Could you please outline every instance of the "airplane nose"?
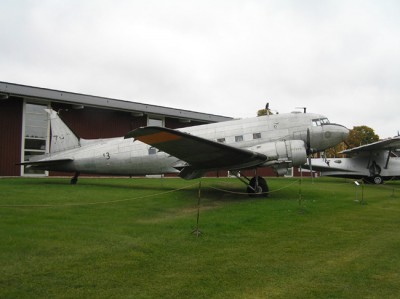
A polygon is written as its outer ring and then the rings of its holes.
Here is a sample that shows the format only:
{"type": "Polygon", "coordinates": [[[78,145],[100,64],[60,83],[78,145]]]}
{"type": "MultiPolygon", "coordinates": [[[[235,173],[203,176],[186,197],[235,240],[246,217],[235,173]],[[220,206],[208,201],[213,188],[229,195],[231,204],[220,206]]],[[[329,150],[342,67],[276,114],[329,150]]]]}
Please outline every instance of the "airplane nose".
{"type": "Polygon", "coordinates": [[[333,146],[343,141],[348,137],[350,130],[344,126],[337,124],[331,124],[324,126],[324,136],[326,140],[329,140],[330,145],[333,146]]]}
{"type": "Polygon", "coordinates": [[[316,137],[312,139],[312,148],[316,151],[322,151],[329,148],[333,147],[342,142],[348,137],[350,130],[344,126],[338,124],[330,123],[328,124],[323,124],[318,134],[314,135],[316,137]],[[316,136],[320,136],[319,138],[316,136]]]}
{"type": "Polygon", "coordinates": [[[342,136],[341,140],[344,141],[349,136],[350,130],[344,126],[341,125],[337,125],[339,126],[338,130],[341,131],[342,136]]]}

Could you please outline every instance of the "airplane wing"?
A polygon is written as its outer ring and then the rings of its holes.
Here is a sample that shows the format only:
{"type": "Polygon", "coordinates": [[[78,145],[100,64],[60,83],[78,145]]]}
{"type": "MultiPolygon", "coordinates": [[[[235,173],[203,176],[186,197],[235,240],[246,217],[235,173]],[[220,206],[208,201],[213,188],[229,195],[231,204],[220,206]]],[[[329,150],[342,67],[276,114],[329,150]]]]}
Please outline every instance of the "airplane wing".
{"type": "Polygon", "coordinates": [[[241,169],[255,166],[267,161],[267,156],[249,150],[237,148],[179,131],[162,127],[155,127],[149,126],[136,129],[128,133],[124,138],[133,138],[154,147],[188,163],[191,170],[236,169],[241,169]]]}
{"type": "Polygon", "coordinates": [[[354,148],[342,151],[341,153],[348,154],[352,154],[362,152],[367,152],[381,150],[392,150],[400,148],[400,136],[397,136],[393,138],[390,138],[375,142],[370,144],[364,145],[354,148]]]}

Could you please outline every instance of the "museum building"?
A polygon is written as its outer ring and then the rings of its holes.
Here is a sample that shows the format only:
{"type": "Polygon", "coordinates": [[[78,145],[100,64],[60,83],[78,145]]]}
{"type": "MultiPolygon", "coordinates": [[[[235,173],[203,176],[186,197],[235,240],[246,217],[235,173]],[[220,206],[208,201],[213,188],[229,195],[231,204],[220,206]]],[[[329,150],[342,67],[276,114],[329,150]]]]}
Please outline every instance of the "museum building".
{"type": "Polygon", "coordinates": [[[18,165],[18,163],[26,161],[33,155],[40,155],[49,151],[50,127],[48,116],[44,109],[49,108],[56,110],[69,127],[80,137],[87,139],[109,138],[123,136],[128,132],[136,128],[149,125],[164,126],[172,129],[202,124],[224,121],[232,119],[228,117],[141,103],[103,97],[22,85],[0,81],[0,176],[30,176],[61,175],[58,173],[34,170],[18,165]]]}

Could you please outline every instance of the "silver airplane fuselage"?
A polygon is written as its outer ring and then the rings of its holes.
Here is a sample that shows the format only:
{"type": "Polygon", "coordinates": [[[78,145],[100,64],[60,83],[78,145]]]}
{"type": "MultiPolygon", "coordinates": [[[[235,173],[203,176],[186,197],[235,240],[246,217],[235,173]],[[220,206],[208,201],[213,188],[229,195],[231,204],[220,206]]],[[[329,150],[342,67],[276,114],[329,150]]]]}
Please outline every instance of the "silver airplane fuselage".
{"type": "MultiPolygon", "coordinates": [[[[229,146],[261,153],[271,158],[261,166],[272,166],[278,171],[280,167],[275,161],[290,160],[292,166],[299,166],[305,163],[307,146],[314,152],[318,152],[334,146],[341,142],[347,137],[349,130],[341,125],[330,123],[326,117],[322,115],[309,113],[288,113],[263,116],[246,119],[241,119],[184,128],[177,130],[206,139],[225,144],[229,146]]],[[[34,168],[58,171],[75,172],[93,174],[118,175],[144,175],[178,173],[179,166],[186,162],[179,159],[154,147],[131,138],[118,137],[118,138],[87,140],[79,139],[79,147],[56,152],[51,152],[45,156],[38,157],[42,162],[58,160],[69,159],[68,163],[60,164],[50,164],[43,166],[33,166],[34,168]]],[[[57,132],[52,132],[53,136],[57,136],[57,132]]],[[[287,163],[281,167],[287,167],[287,163]]]]}

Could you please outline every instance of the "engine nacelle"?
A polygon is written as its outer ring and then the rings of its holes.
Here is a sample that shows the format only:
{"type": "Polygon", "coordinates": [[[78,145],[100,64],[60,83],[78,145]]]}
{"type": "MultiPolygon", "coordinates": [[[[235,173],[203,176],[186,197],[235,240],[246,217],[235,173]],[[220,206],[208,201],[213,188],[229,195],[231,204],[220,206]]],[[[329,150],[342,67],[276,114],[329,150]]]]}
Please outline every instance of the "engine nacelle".
{"type": "Polygon", "coordinates": [[[304,141],[298,140],[290,140],[284,141],[271,142],[255,146],[251,150],[261,153],[267,156],[268,158],[267,162],[262,165],[266,166],[272,166],[278,163],[284,163],[289,167],[295,166],[299,166],[306,163],[307,159],[306,148],[304,141]]]}

